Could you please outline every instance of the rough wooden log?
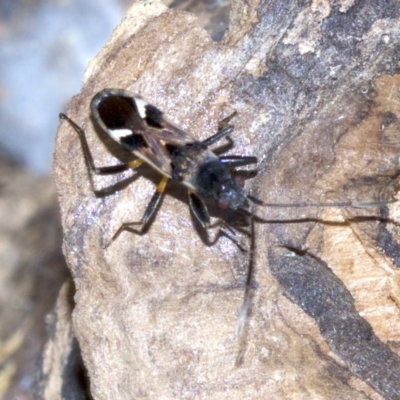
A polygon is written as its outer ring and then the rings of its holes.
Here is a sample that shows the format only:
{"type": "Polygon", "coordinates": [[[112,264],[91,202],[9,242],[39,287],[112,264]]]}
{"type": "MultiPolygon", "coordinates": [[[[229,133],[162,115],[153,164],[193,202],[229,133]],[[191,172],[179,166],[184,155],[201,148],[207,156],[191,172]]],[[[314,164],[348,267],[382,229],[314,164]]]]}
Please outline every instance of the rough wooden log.
{"type": "MultiPolygon", "coordinates": [[[[148,168],[131,173],[133,184],[107,197],[96,198],[91,190],[79,141],[73,129],[63,123],[58,133],[54,167],[64,227],[64,251],[76,285],[73,325],[89,376],[92,396],[96,399],[159,398],[215,399],[294,398],[308,397],[330,399],[400,398],[400,360],[397,354],[400,329],[397,224],[398,205],[344,209],[272,209],[254,206],[255,213],[273,223],[257,225],[255,263],[256,275],[241,367],[234,367],[239,348],[235,334],[249,259],[232,241],[223,239],[211,247],[203,243],[203,234],[190,215],[183,188],[172,184],[148,233],[142,236],[124,233],[109,245],[113,235],[123,222],[139,220],[158,178],[148,168]]],[[[201,140],[215,132],[219,120],[236,110],[234,141],[236,154],[256,155],[260,161],[257,177],[246,184],[249,192],[266,202],[281,203],[388,199],[395,194],[399,171],[398,154],[399,132],[399,69],[400,9],[398,1],[368,1],[351,3],[253,0],[233,3],[229,28],[221,43],[213,42],[191,14],[169,10],[157,1],[135,3],[100,54],[89,65],[81,93],[72,100],[66,113],[86,130],[97,166],[116,164],[115,151],[92,126],[88,107],[93,94],[106,87],[126,88],[143,96],[201,140]]],[[[99,188],[114,184],[116,177],[95,179],[99,188]]],[[[235,213],[226,214],[229,221],[235,220],[235,213]]]]}

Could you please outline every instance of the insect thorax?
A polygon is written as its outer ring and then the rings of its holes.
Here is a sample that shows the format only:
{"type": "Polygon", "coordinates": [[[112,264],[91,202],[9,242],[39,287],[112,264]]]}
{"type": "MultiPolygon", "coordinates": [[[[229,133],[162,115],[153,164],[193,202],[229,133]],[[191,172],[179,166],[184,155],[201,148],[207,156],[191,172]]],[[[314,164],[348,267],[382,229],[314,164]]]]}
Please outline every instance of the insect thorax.
{"type": "Polygon", "coordinates": [[[169,153],[170,153],[172,173],[171,178],[176,181],[189,185],[192,182],[197,170],[198,166],[202,164],[211,158],[219,159],[211,152],[207,148],[203,143],[196,141],[183,145],[184,146],[167,144],[166,147],[169,153]]]}
{"type": "Polygon", "coordinates": [[[206,197],[211,197],[217,200],[217,203],[220,208],[229,208],[236,209],[244,204],[247,198],[247,194],[245,191],[232,176],[230,171],[222,164],[218,158],[214,159],[211,159],[199,165],[194,176],[196,188],[198,193],[206,197]]]}
{"type": "Polygon", "coordinates": [[[183,146],[167,146],[171,156],[172,174],[171,178],[183,184],[191,189],[201,196],[215,199],[221,207],[229,207],[235,209],[241,206],[245,203],[247,196],[246,192],[242,188],[233,178],[230,172],[214,153],[207,148],[202,142],[194,142],[183,146]]]}

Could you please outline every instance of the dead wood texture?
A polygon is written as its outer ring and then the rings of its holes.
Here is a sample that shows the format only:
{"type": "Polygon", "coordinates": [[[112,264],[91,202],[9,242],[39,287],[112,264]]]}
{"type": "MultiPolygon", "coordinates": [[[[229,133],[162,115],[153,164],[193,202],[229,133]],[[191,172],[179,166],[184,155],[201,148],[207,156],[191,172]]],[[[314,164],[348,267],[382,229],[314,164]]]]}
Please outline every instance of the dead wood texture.
{"type": "MultiPolygon", "coordinates": [[[[110,240],[122,222],[139,220],[158,180],[146,167],[121,177],[131,176],[132,184],[108,196],[96,198],[91,190],[79,142],[73,130],[64,122],[58,133],[53,171],[59,194],[64,232],[64,252],[76,286],[73,326],[90,382],[93,399],[269,399],[400,399],[400,321],[399,256],[397,219],[400,207],[396,204],[379,207],[340,209],[272,209],[256,207],[254,212],[273,223],[257,224],[254,290],[242,364],[238,369],[234,364],[239,350],[235,331],[242,299],[248,259],[229,239],[221,239],[214,247],[205,245],[202,234],[190,215],[184,190],[172,184],[146,236],[124,233],[109,246],[110,240]]],[[[113,34],[109,42],[88,67],[81,93],[72,100],[66,113],[85,129],[97,166],[115,164],[119,155],[93,127],[87,108],[95,92],[107,87],[125,88],[140,94],[164,111],[173,120],[201,140],[216,131],[218,121],[236,110],[233,154],[256,155],[260,160],[258,176],[246,184],[250,192],[266,202],[296,203],[347,200],[360,201],[391,198],[396,192],[399,172],[400,84],[400,1],[308,1],[254,0],[232,3],[229,27],[221,43],[213,42],[191,14],[168,9],[156,1],[135,3],[113,34]]],[[[98,188],[114,185],[117,177],[94,179],[98,188]]]]}

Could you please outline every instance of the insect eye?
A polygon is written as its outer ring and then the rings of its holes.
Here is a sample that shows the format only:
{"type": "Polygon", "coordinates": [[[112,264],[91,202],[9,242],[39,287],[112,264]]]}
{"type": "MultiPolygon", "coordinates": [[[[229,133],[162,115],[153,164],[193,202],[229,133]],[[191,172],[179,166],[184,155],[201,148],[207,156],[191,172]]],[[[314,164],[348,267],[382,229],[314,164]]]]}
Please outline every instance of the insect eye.
{"type": "Polygon", "coordinates": [[[221,185],[220,189],[220,193],[218,197],[216,202],[218,207],[222,209],[226,209],[230,207],[230,197],[225,185],[221,185]]]}
{"type": "Polygon", "coordinates": [[[239,176],[235,176],[234,179],[237,184],[241,187],[243,188],[245,184],[245,181],[243,177],[239,176]]]}
{"type": "Polygon", "coordinates": [[[230,207],[230,205],[229,201],[225,196],[221,196],[217,201],[217,206],[222,209],[226,209],[230,207]]]}

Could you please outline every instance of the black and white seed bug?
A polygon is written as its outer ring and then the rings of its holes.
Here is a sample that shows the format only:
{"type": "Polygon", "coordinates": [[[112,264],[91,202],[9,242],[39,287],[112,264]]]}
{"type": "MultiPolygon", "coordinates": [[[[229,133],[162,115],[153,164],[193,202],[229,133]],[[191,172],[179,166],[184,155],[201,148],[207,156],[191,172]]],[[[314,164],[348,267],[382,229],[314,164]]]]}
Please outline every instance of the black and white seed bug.
{"type": "MultiPolygon", "coordinates": [[[[92,119],[96,125],[119,145],[134,154],[137,158],[131,162],[110,166],[96,167],[84,132],[77,124],[64,114],[60,114],[60,118],[69,122],[79,136],[83,153],[89,174],[105,175],[119,173],[131,168],[136,168],[145,162],[161,175],[161,179],[140,221],[123,223],[114,236],[113,240],[126,230],[140,234],[144,234],[145,228],[156,211],[164,193],[168,180],[176,181],[187,189],[190,209],[194,216],[205,230],[211,226],[209,211],[203,199],[213,198],[219,208],[229,208],[237,211],[249,219],[250,225],[250,259],[243,304],[240,313],[238,336],[242,336],[248,313],[253,271],[254,235],[254,220],[259,218],[249,210],[250,202],[261,206],[278,207],[337,207],[370,206],[385,204],[393,201],[361,202],[335,202],[329,203],[267,204],[249,195],[243,186],[243,180],[238,178],[234,173],[237,168],[257,163],[257,157],[239,155],[219,156],[209,147],[233,132],[233,126],[228,124],[235,113],[221,121],[218,132],[203,141],[198,140],[168,120],[158,108],[146,102],[143,98],[128,91],[120,89],[105,89],[94,95],[90,106],[92,119]]],[[[221,232],[232,238],[226,231],[221,232]]],[[[224,220],[219,221],[224,226],[224,220]]]]}
{"type": "Polygon", "coordinates": [[[116,233],[114,239],[124,230],[128,230],[141,233],[155,212],[164,192],[168,180],[176,181],[187,188],[189,205],[194,216],[204,228],[210,227],[210,218],[207,207],[202,198],[214,198],[219,208],[230,208],[248,215],[247,209],[249,197],[243,187],[243,180],[232,175],[232,169],[257,163],[256,157],[242,156],[217,156],[209,147],[232,132],[234,127],[228,124],[234,113],[220,123],[218,133],[202,141],[197,140],[168,120],[158,108],[144,101],[142,97],[121,89],[104,89],[95,95],[91,102],[91,114],[95,123],[117,143],[135,155],[137,159],[129,163],[99,168],[95,167],[83,130],[63,113],[59,118],[68,120],[79,135],[88,169],[93,173],[102,175],[118,173],[130,168],[135,168],[145,162],[163,176],[140,221],[124,223],[116,233]],[[133,226],[140,226],[135,230],[133,226]]]}
{"type": "MultiPolygon", "coordinates": [[[[114,236],[113,241],[125,229],[142,235],[148,223],[156,211],[164,193],[168,180],[176,181],[187,189],[190,210],[204,229],[211,227],[210,215],[203,198],[213,198],[219,208],[236,210],[250,219],[251,250],[254,246],[254,223],[253,214],[248,210],[249,202],[262,203],[253,197],[249,196],[243,187],[243,179],[231,173],[237,168],[257,163],[257,158],[252,156],[218,156],[209,147],[231,133],[234,127],[229,123],[234,113],[220,122],[218,132],[201,142],[168,120],[160,110],[147,102],[140,96],[121,89],[105,89],[94,95],[90,106],[92,119],[97,126],[117,143],[135,155],[136,159],[127,163],[103,167],[96,167],[84,132],[77,124],[64,114],[60,114],[60,119],[67,120],[78,134],[89,174],[107,175],[119,173],[131,168],[136,168],[145,162],[159,173],[162,177],[140,221],[123,223],[114,236]]],[[[247,315],[252,274],[252,254],[250,254],[250,265],[247,278],[245,297],[240,315],[240,321],[238,329],[239,336],[241,335],[247,315]]],[[[237,243],[227,231],[221,229],[216,239],[222,233],[237,243]]],[[[216,223],[229,228],[222,219],[216,223]]]]}

